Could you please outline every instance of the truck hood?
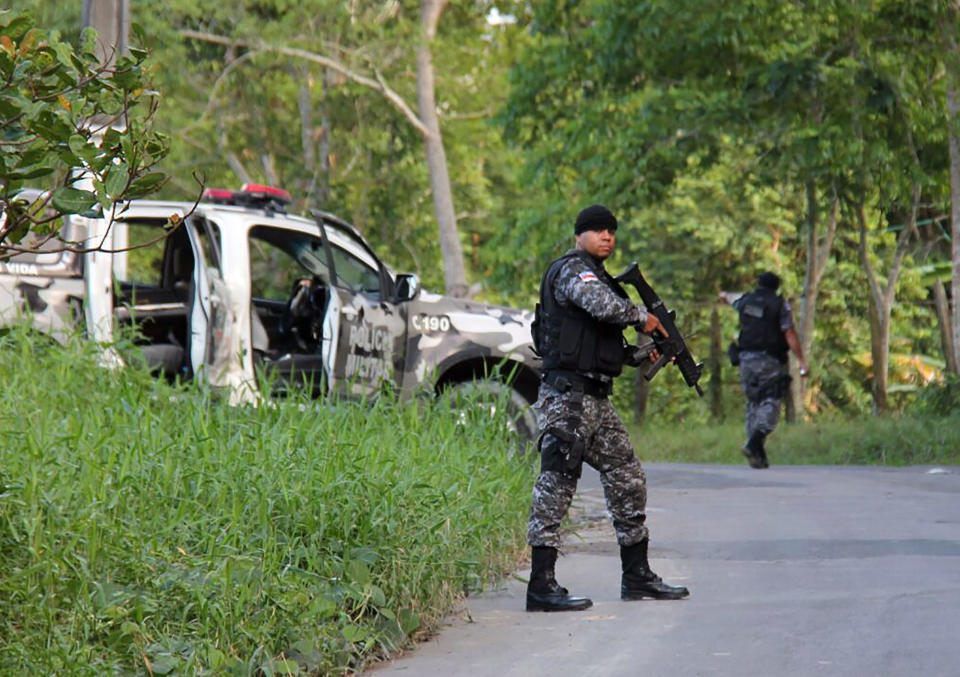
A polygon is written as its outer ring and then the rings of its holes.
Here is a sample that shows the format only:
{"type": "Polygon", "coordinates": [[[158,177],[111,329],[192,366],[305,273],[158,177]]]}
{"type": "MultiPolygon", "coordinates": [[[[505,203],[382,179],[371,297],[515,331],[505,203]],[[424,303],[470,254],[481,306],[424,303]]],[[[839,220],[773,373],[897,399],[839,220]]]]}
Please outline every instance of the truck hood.
{"type": "Polygon", "coordinates": [[[536,362],[536,357],[532,351],[531,325],[533,320],[533,311],[488,304],[436,294],[423,290],[409,305],[410,341],[414,342],[418,351],[425,352],[451,342],[472,344],[475,353],[496,356],[509,356],[513,359],[524,362],[536,362]]]}

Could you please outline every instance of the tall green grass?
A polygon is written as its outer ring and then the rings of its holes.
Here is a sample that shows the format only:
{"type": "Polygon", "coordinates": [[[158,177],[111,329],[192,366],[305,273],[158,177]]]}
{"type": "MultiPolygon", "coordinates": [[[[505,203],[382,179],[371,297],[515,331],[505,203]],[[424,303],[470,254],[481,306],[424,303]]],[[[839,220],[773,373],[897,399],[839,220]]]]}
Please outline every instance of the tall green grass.
{"type": "MultiPolygon", "coordinates": [[[[831,465],[881,465],[900,466],[933,464],[960,465],[960,417],[956,415],[904,415],[888,417],[866,417],[848,420],[832,420],[788,425],[782,422],[765,443],[771,464],[790,465],[818,464],[831,465]]],[[[640,458],[645,461],[736,464],[746,463],[740,451],[745,441],[744,425],[738,422],[727,422],[722,424],[679,426],[648,424],[631,430],[640,458]]]]}
{"type": "Polygon", "coordinates": [[[16,330],[0,338],[0,612],[0,674],[342,674],[405,644],[413,635],[431,631],[464,593],[511,569],[523,546],[534,465],[509,453],[515,443],[502,434],[502,421],[484,416],[466,425],[440,401],[397,405],[385,397],[372,402],[324,404],[293,396],[258,408],[231,408],[198,387],[172,387],[140,370],[102,370],[88,343],[59,347],[37,345],[16,330]]]}

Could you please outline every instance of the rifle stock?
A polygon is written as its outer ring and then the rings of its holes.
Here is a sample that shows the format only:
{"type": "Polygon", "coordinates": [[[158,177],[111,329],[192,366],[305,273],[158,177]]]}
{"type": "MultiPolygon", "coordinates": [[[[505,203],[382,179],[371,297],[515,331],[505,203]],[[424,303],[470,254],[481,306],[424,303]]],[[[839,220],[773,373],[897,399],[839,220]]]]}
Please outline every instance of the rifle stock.
{"type": "Polygon", "coordinates": [[[699,396],[703,397],[703,391],[698,382],[702,374],[704,364],[696,362],[675,323],[675,311],[667,309],[660,298],[643,277],[636,262],[632,262],[624,272],[614,277],[618,282],[634,285],[648,311],[657,317],[669,336],[664,336],[657,330],[652,336],[655,347],[660,356],[655,362],[645,361],[641,369],[645,379],[649,381],[667,364],[672,361],[679,369],[687,385],[694,388],[699,396]]]}

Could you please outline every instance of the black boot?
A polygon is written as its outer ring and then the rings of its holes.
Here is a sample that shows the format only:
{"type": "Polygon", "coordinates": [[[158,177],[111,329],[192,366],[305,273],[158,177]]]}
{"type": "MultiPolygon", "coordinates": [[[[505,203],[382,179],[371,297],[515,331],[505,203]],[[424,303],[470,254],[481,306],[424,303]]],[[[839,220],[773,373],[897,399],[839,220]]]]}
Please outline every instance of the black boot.
{"type": "Polygon", "coordinates": [[[588,609],[592,606],[592,600],[584,597],[570,597],[568,591],[557,583],[555,577],[555,568],[558,552],[556,548],[536,546],[532,548],[532,559],[531,574],[527,590],[526,603],[526,611],[576,611],[588,609]]]}
{"type": "Polygon", "coordinates": [[[750,467],[757,469],[769,468],[769,465],[764,446],[765,433],[758,431],[753,433],[743,449],[743,454],[747,459],[750,467]]]}
{"type": "Polygon", "coordinates": [[[689,592],[687,588],[680,586],[673,586],[665,583],[650,569],[648,561],[648,546],[649,541],[645,540],[630,546],[621,546],[621,558],[623,571],[621,589],[621,600],[639,600],[645,598],[664,600],[680,599],[688,596],[689,592]]]}

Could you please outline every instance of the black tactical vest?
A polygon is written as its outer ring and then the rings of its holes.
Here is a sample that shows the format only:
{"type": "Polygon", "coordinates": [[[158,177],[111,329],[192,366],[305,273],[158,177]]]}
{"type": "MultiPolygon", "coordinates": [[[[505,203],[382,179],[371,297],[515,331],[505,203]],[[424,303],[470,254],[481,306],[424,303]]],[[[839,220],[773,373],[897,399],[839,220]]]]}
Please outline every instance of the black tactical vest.
{"type": "Polygon", "coordinates": [[[775,357],[783,363],[787,363],[788,345],[780,326],[780,316],[784,299],[771,290],[759,288],[745,295],[739,307],[740,325],[739,345],[740,351],[764,351],[775,357]]]}
{"type": "Polygon", "coordinates": [[[598,373],[616,377],[622,370],[625,356],[622,326],[601,322],[585,311],[573,305],[563,306],[556,301],[554,294],[554,283],[562,267],[570,258],[580,257],[597,276],[598,280],[606,285],[619,296],[625,299],[629,298],[621,286],[587,253],[579,250],[573,250],[552,262],[541,281],[538,315],[534,331],[534,343],[543,360],[543,370],[563,370],[598,373]]]}

